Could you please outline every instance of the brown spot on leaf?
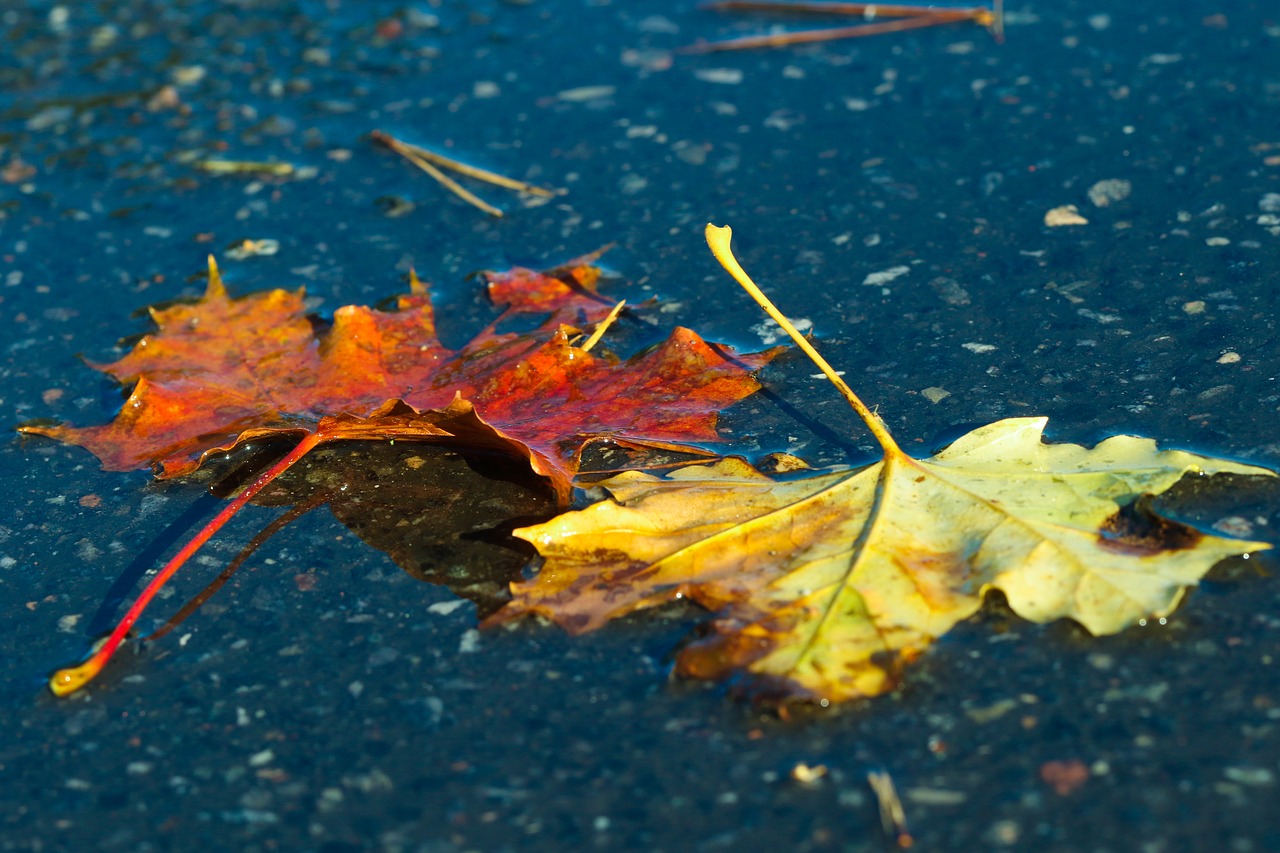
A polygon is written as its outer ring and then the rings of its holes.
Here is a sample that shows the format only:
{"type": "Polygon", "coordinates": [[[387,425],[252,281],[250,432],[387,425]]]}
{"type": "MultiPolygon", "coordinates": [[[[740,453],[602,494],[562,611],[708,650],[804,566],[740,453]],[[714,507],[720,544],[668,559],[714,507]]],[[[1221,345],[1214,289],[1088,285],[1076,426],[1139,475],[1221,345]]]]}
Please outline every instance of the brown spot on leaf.
{"type": "Polygon", "coordinates": [[[1150,496],[1144,495],[1129,504],[1122,506],[1099,527],[1099,545],[1106,549],[1136,556],[1154,555],[1166,551],[1192,549],[1204,536],[1193,528],[1160,516],[1150,508],[1150,496]]]}
{"type": "Polygon", "coordinates": [[[676,663],[678,672],[681,676],[717,681],[727,678],[768,654],[775,648],[775,639],[770,633],[751,629],[733,620],[715,620],[703,629],[712,632],[707,636],[690,643],[679,653],[676,663]]]}

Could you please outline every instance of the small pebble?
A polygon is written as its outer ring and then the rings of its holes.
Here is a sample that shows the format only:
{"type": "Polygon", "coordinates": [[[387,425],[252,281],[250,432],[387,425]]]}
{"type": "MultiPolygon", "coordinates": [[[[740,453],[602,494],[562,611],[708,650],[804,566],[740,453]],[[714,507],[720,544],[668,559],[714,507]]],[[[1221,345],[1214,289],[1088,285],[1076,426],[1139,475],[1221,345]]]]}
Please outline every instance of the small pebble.
{"type": "Polygon", "coordinates": [[[952,395],[941,387],[932,386],[922,390],[920,393],[930,402],[936,404],[952,395]]]}
{"type": "Polygon", "coordinates": [[[1063,205],[1047,211],[1044,216],[1044,224],[1049,227],[1075,226],[1088,224],[1088,220],[1079,214],[1077,205],[1063,205]]]}
{"type": "Polygon", "coordinates": [[[1223,774],[1228,779],[1239,784],[1258,787],[1271,785],[1274,781],[1274,775],[1271,770],[1264,768],[1237,766],[1232,766],[1224,769],[1223,774]]]}

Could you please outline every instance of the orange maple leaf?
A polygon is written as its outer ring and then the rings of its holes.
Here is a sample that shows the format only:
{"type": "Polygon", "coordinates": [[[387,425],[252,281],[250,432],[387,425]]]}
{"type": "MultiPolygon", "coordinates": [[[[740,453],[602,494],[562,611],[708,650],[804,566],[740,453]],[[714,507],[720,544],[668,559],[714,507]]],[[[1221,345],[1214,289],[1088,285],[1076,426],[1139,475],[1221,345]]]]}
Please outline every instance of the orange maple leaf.
{"type": "Polygon", "coordinates": [[[151,465],[162,479],[191,473],[209,456],[250,440],[279,434],[313,435],[312,444],[339,439],[374,438],[451,441],[526,457],[536,472],[549,478],[561,500],[567,500],[583,446],[601,438],[657,448],[716,439],[716,412],[759,389],[752,374],[780,350],[740,355],[678,327],[662,345],[621,363],[572,344],[570,336],[603,321],[615,306],[595,291],[599,273],[590,256],[544,273],[520,268],[487,276],[491,298],[507,310],[457,352],[439,343],[428,289],[413,275],[411,290],[389,312],[352,304],[335,310],[331,327],[319,334],[305,308],[303,291],[274,290],[229,297],[212,258],[206,294],[194,303],[150,310],[158,330],[138,340],[132,351],[114,363],[93,366],[133,389],[118,415],[107,424],[86,427],[26,425],[19,430],[83,446],[98,456],[107,470],[131,470],[151,465]],[[510,316],[533,313],[549,315],[535,330],[518,334],[495,331],[510,316]]]}
{"type": "Polygon", "coordinates": [[[331,326],[317,334],[315,319],[306,313],[302,291],[273,290],[230,298],[211,257],[206,294],[196,302],[151,310],[157,328],[120,360],[96,367],[132,389],[119,414],[107,424],[87,427],[25,425],[18,429],[86,447],[110,470],[129,470],[151,465],[162,479],[193,472],[211,455],[247,441],[275,435],[301,436],[294,449],[261,474],[188,542],[151,580],[106,640],[85,663],[55,673],[49,687],[60,696],[75,691],[100,671],[159,589],[215,533],[262,488],[320,443],[348,439],[400,439],[447,442],[519,456],[551,483],[561,504],[567,503],[583,449],[592,441],[607,440],[635,447],[692,450],[688,443],[715,439],[717,412],[760,388],[752,372],[769,362],[782,348],[741,355],[679,327],[664,342],[625,361],[588,352],[619,308],[597,294],[598,271],[591,255],[544,273],[523,269],[488,275],[490,296],[507,310],[459,350],[448,350],[437,338],[430,294],[416,276],[390,312],[351,305],[335,310],[331,326]],[[518,333],[498,332],[503,321],[520,314],[547,314],[534,330],[518,333]],[[589,342],[575,346],[572,336],[592,325],[598,327],[589,342]]]}

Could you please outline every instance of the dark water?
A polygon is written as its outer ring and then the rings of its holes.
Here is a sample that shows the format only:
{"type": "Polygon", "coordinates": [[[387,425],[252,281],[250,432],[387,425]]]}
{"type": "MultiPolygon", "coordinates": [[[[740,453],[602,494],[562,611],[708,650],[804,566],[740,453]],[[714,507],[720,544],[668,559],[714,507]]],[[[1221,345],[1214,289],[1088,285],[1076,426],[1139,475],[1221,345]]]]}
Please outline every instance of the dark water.
{"type": "MultiPolygon", "coordinates": [[[[908,446],[926,450],[966,425],[1011,415],[1046,414],[1055,438],[1088,442],[1122,430],[1270,466],[1279,464],[1275,281],[1280,280],[1280,18],[1267,3],[1016,3],[1003,46],[976,28],[939,29],[791,50],[667,59],[670,47],[779,25],[777,19],[717,16],[688,2],[127,2],[0,3],[0,321],[5,327],[0,410],[11,425],[37,416],[96,423],[120,403],[117,391],[77,359],[110,360],[115,340],[146,328],[130,311],[198,291],[205,254],[218,252],[232,290],[305,285],[319,312],[396,293],[410,265],[436,284],[445,341],[457,344],[493,315],[467,272],[519,263],[548,266],[613,240],[618,290],[665,299],[660,318],[742,346],[760,346],[759,313],[719,270],[700,239],[704,222],[732,223],[741,260],[791,316],[810,320],[822,347],[908,446]],[[510,214],[498,222],[462,204],[364,135],[375,127],[569,193],[539,207],[481,188],[510,214]],[[291,162],[305,171],[290,179],[206,175],[190,163],[208,156],[291,162]],[[278,240],[277,254],[231,261],[224,249],[242,238],[278,240]],[[1100,208],[1088,192],[1100,180],[1129,181],[1130,195],[1100,208]],[[1046,229],[1045,211],[1074,203],[1088,225],[1046,229]],[[877,286],[863,280],[898,267],[903,274],[877,286]]],[[[170,636],[120,658],[88,691],[60,702],[42,690],[46,672],[80,655],[104,618],[104,599],[214,511],[204,482],[153,483],[148,473],[104,474],[84,451],[16,437],[0,448],[0,602],[5,618],[0,754],[0,849],[239,850],[879,850],[885,845],[866,771],[890,771],[921,849],[1160,850],[1276,849],[1280,630],[1274,560],[1221,567],[1167,623],[1096,640],[1071,625],[1028,626],[995,606],[939,643],[893,696],[787,723],[729,699],[719,687],[668,682],[669,654],[701,617],[690,609],[642,615],[581,639],[533,625],[476,635],[474,605],[411,577],[325,512],[313,512],[266,543],[213,601],[170,636]],[[1090,778],[1064,795],[1041,778],[1047,762],[1081,762],[1090,778]],[[829,771],[812,785],[791,778],[801,762],[829,771]]],[[[801,358],[782,358],[764,374],[768,391],[731,411],[723,423],[743,453],[788,449],[823,464],[865,458],[871,445],[850,412],[801,358]]],[[[1264,539],[1279,521],[1272,497],[1223,489],[1188,504],[1206,524],[1232,514],[1264,539]]],[[[279,509],[251,508],[206,550],[192,574],[211,578],[279,509]]],[[[191,577],[157,609],[169,613],[204,583],[191,577]]]]}

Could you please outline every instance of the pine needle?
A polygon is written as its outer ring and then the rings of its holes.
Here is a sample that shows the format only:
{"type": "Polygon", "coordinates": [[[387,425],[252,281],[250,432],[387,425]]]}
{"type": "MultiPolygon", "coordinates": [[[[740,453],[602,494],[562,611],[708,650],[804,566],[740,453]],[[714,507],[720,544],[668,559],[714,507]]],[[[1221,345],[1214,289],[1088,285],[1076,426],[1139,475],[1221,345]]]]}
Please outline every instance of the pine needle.
{"type": "Polygon", "coordinates": [[[592,334],[580,347],[584,351],[588,351],[597,344],[607,330],[613,323],[619,315],[626,303],[625,299],[616,304],[610,312],[596,327],[592,334]]]}
{"type": "Polygon", "coordinates": [[[443,169],[447,169],[466,177],[504,188],[545,198],[554,197],[559,192],[541,187],[469,165],[417,145],[404,142],[381,131],[375,129],[370,135],[375,141],[390,148],[426,173],[465,202],[499,219],[504,215],[500,209],[484,201],[444,173],[443,169]]]}
{"type": "Polygon", "coordinates": [[[944,8],[927,5],[890,5],[863,3],[798,0],[794,2],[777,2],[773,0],[721,0],[705,4],[703,8],[719,11],[802,13],[859,16],[868,21],[884,18],[898,18],[859,25],[785,32],[698,43],[678,49],[679,53],[694,54],[807,44],[862,37],[955,23],[972,22],[987,28],[997,43],[1003,43],[1003,0],[994,0],[993,7],[944,8]]]}
{"type": "Polygon", "coordinates": [[[898,847],[904,849],[911,847],[914,841],[908,829],[904,810],[889,773],[882,771],[870,771],[867,775],[868,782],[877,799],[883,829],[886,835],[891,838],[898,847]]]}

